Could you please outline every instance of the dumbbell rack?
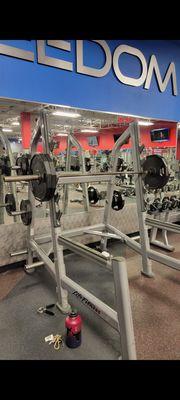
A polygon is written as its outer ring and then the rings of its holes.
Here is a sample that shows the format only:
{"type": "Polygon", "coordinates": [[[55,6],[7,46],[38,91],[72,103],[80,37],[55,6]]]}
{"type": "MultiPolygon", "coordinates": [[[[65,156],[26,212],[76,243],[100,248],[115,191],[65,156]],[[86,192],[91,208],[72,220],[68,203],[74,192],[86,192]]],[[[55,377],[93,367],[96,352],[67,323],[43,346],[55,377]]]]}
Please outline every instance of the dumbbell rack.
{"type": "Polygon", "coordinates": [[[171,231],[179,234],[180,230],[178,226],[170,223],[170,218],[172,218],[172,212],[177,214],[177,209],[180,213],[179,206],[180,201],[177,197],[177,193],[172,193],[170,198],[165,195],[170,193],[165,193],[163,191],[164,197],[160,200],[159,193],[155,193],[155,197],[154,202],[149,205],[155,205],[152,211],[150,207],[149,214],[153,217],[146,216],[146,223],[151,227],[150,236],[150,243],[156,246],[171,252],[174,251],[174,246],[170,245],[168,239],[168,231],[166,227],[171,231]],[[159,229],[161,230],[162,240],[157,240],[157,235],[159,229]],[[172,203],[173,195],[175,195],[175,204],[172,203]],[[157,198],[157,205],[154,204],[157,198]],[[163,208],[163,204],[166,206],[163,208]]]}

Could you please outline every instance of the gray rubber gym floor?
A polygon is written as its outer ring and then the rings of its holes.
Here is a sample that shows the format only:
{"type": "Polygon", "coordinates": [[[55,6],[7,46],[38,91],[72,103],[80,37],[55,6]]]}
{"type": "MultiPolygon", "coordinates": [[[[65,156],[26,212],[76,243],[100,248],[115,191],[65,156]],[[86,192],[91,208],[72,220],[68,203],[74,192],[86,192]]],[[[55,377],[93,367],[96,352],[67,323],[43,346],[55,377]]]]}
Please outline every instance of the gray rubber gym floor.
{"type": "MultiPolygon", "coordinates": [[[[25,275],[0,303],[0,360],[6,360],[23,359],[32,360],[116,360],[120,354],[120,342],[118,333],[90,310],[70,295],[69,300],[71,305],[77,308],[83,318],[82,343],[78,349],[70,349],[65,346],[59,351],[54,350],[53,345],[46,344],[44,340],[50,333],[65,335],[65,317],[55,308],[55,316],[37,313],[37,307],[56,302],[55,287],[54,282],[47,272],[43,268],[32,275],[25,275]]],[[[126,250],[122,247],[122,255],[126,256],[129,279],[132,310],[138,359],[180,359],[179,330],[180,326],[179,321],[178,271],[171,270],[153,262],[153,268],[156,274],[155,280],[143,277],[140,273],[140,257],[131,250],[126,250]]],[[[111,271],[104,269],[77,255],[67,255],[66,260],[66,267],[67,273],[70,277],[104,301],[111,307],[115,308],[113,280],[111,271]]],[[[118,254],[120,245],[112,242],[110,246],[113,255],[118,254]]]]}

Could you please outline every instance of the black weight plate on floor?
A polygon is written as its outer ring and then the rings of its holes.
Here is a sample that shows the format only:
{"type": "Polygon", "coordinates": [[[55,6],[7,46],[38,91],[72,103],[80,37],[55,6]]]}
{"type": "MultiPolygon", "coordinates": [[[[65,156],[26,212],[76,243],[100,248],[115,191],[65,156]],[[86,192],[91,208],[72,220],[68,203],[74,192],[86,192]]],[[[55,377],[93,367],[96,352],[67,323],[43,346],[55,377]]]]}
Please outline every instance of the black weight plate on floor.
{"type": "Polygon", "coordinates": [[[36,175],[40,175],[40,179],[35,181],[31,181],[31,186],[34,197],[38,200],[42,202],[51,200],[53,197],[56,189],[57,179],[56,173],[53,162],[49,154],[35,154],[32,158],[30,164],[30,174],[36,175]]]}
{"type": "Polygon", "coordinates": [[[113,195],[112,202],[111,206],[113,210],[117,211],[121,210],[124,206],[125,202],[122,197],[121,193],[118,191],[114,190],[113,195]]]}
{"type": "Polygon", "coordinates": [[[151,155],[147,156],[145,160],[143,160],[142,165],[143,172],[145,172],[146,173],[143,179],[144,179],[144,184],[150,189],[156,189],[164,187],[167,183],[169,179],[169,173],[168,168],[166,162],[164,158],[160,156],[155,154],[156,155],[151,155]]]}
{"type": "Polygon", "coordinates": [[[28,199],[26,200],[22,200],[20,204],[20,211],[24,211],[27,212],[21,215],[21,219],[24,225],[30,225],[32,218],[32,209],[30,201],[28,199]]]}
{"type": "Polygon", "coordinates": [[[97,189],[92,186],[89,186],[88,189],[88,193],[89,203],[91,204],[95,204],[99,201],[99,197],[97,189]]]}
{"type": "Polygon", "coordinates": [[[16,211],[16,206],[15,199],[13,194],[6,194],[5,197],[5,203],[7,203],[5,204],[10,203],[10,205],[8,205],[5,207],[6,209],[7,214],[11,216],[11,212],[14,211],[16,211]]]}

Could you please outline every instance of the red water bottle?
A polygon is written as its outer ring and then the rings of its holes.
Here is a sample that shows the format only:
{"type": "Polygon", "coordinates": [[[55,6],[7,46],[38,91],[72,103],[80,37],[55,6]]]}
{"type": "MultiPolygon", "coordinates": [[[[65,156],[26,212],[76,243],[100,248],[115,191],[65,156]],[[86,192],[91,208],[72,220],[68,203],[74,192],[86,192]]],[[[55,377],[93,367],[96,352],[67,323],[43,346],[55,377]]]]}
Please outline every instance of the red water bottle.
{"type": "Polygon", "coordinates": [[[66,329],[67,327],[66,338],[66,345],[70,348],[75,348],[81,345],[81,332],[82,322],[80,314],[79,316],[76,310],[73,310],[66,318],[65,323],[66,329]]]}

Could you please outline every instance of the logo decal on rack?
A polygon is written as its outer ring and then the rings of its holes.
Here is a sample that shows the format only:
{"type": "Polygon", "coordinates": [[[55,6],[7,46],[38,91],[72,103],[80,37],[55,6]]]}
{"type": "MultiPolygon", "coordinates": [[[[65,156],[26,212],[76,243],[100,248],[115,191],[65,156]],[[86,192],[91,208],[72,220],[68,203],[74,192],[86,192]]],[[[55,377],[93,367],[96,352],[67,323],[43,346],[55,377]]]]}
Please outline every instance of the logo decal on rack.
{"type": "Polygon", "coordinates": [[[101,313],[99,309],[91,302],[86,298],[79,293],[78,291],[75,291],[71,294],[74,294],[82,303],[86,305],[98,314],[100,315],[101,313]]]}

